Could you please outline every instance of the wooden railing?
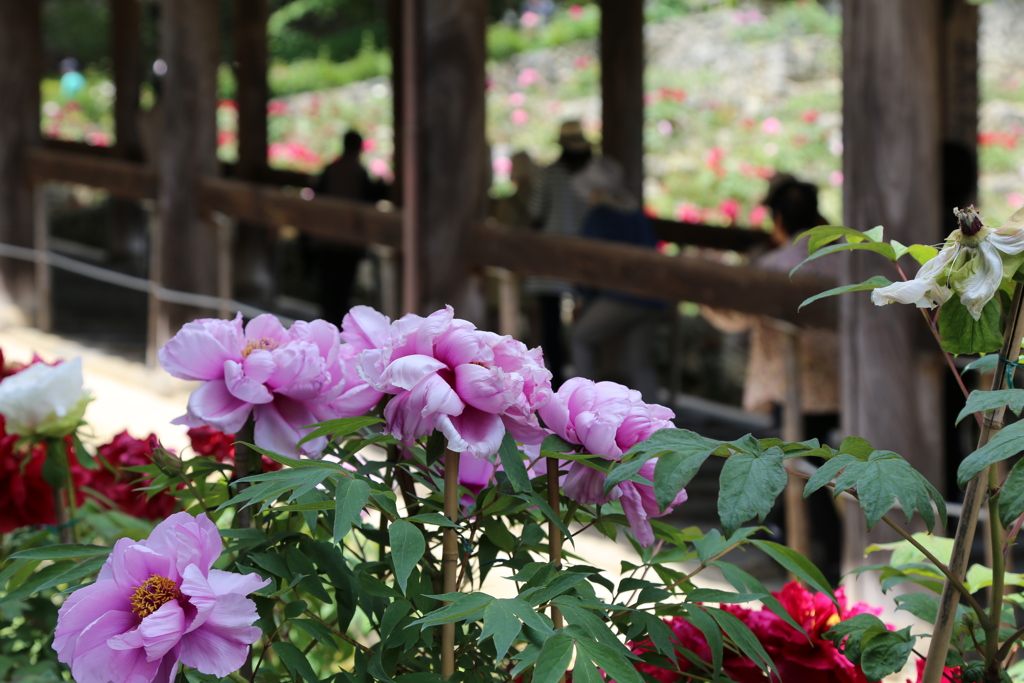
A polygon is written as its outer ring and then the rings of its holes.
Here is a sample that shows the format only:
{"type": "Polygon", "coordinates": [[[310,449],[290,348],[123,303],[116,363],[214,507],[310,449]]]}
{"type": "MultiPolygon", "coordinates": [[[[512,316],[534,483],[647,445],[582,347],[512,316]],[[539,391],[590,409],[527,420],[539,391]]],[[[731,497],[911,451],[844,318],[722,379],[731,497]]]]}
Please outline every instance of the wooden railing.
{"type": "MultiPolygon", "coordinates": [[[[670,301],[689,301],[719,308],[772,317],[803,326],[834,328],[837,323],[835,300],[825,299],[798,313],[797,308],[804,299],[835,284],[829,281],[801,275],[790,278],[785,273],[725,265],[694,257],[669,257],[648,249],[595,240],[555,236],[485,223],[470,227],[461,246],[465,259],[474,265],[501,267],[520,275],[553,276],[585,286],[613,289],[641,296],[670,301]]],[[[204,210],[218,212],[236,220],[273,227],[288,225],[319,240],[350,244],[379,244],[401,248],[401,217],[398,211],[382,212],[366,204],[334,198],[318,197],[308,200],[269,184],[210,177],[198,179],[200,203],[204,210]]],[[[64,150],[37,148],[28,150],[26,162],[30,182],[64,181],[101,188],[122,199],[156,199],[158,182],[154,169],[138,163],[64,150]]],[[[752,231],[658,221],[654,225],[663,238],[706,247],[746,250],[763,242],[764,237],[752,231]]]]}

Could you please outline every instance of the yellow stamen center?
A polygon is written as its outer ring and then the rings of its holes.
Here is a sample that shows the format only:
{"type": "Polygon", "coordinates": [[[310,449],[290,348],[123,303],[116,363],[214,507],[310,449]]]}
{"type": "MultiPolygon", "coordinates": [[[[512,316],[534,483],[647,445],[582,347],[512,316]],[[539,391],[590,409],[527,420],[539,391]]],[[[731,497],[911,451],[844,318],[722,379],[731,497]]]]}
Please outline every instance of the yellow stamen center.
{"type": "Polygon", "coordinates": [[[838,614],[834,614],[829,617],[826,623],[826,631],[832,627],[836,624],[842,620],[838,614]]]}
{"type": "Polygon", "coordinates": [[[132,612],[142,618],[147,617],[164,604],[173,600],[179,599],[183,596],[176,584],[168,578],[157,575],[152,575],[143,583],[137,587],[131,598],[132,612]]]}
{"type": "Polygon", "coordinates": [[[255,340],[251,340],[247,342],[242,352],[243,358],[247,358],[254,350],[265,350],[270,351],[280,346],[279,342],[266,337],[255,340]]]}

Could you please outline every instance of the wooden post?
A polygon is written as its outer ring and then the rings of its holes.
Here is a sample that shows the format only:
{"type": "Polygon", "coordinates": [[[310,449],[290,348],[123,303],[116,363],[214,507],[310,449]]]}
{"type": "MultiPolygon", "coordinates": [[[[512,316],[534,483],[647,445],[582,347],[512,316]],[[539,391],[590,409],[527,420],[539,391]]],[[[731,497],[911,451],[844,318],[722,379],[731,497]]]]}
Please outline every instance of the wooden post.
{"type": "MultiPolygon", "coordinates": [[[[141,13],[141,0],[111,0],[111,48],[116,96],[114,104],[115,154],[120,158],[138,162],[143,158],[139,121],[140,108],[139,101],[142,76],[141,13]]],[[[111,197],[110,202],[111,217],[106,240],[111,259],[115,262],[131,262],[140,256],[137,251],[133,254],[133,243],[142,242],[146,219],[136,202],[111,197]]]]}
{"type": "Polygon", "coordinates": [[[979,94],[978,77],[978,55],[979,7],[964,0],[946,0],[944,3],[939,47],[941,55],[941,84],[943,141],[955,141],[975,151],[977,143],[979,94]]]}
{"type": "MultiPolygon", "coordinates": [[[[219,28],[218,4],[202,0],[164,0],[161,11],[162,55],[167,64],[162,97],[162,136],[158,166],[160,187],[159,199],[161,240],[161,285],[188,292],[214,295],[217,287],[217,242],[214,228],[199,214],[198,185],[200,177],[217,175],[216,142],[216,107],[219,28]]],[[[172,304],[164,304],[161,308],[167,316],[167,329],[174,330],[204,312],[172,304]]]]}
{"type": "Polygon", "coordinates": [[[627,188],[642,202],[643,190],[643,119],[644,115],[643,94],[644,52],[643,28],[644,22],[643,3],[636,0],[601,0],[601,28],[599,45],[601,68],[602,118],[602,150],[604,154],[617,160],[624,168],[627,188]]]}
{"type": "MultiPolygon", "coordinates": [[[[548,457],[546,462],[547,468],[548,504],[556,515],[560,515],[561,504],[560,497],[559,470],[559,458],[548,457]]],[[[550,559],[556,572],[561,571],[561,565],[563,538],[560,530],[554,521],[548,520],[549,554],[550,559]]],[[[558,607],[551,605],[551,619],[556,630],[564,626],[563,616],[558,607]]]]}
{"type": "MultiPolygon", "coordinates": [[[[238,159],[234,173],[240,179],[257,181],[264,179],[267,163],[268,133],[267,124],[268,82],[267,30],[268,10],[267,0],[234,0],[234,54],[237,89],[236,100],[238,111],[238,159]]],[[[237,237],[231,251],[236,268],[232,282],[241,296],[256,302],[261,306],[269,307],[274,291],[273,277],[273,233],[264,227],[240,221],[237,226],[237,237]]]]}
{"type": "MultiPolygon", "coordinates": [[[[798,442],[804,439],[802,395],[802,381],[800,363],[800,344],[799,329],[788,323],[780,321],[773,322],[781,332],[783,347],[783,363],[785,371],[786,388],[782,424],[782,440],[789,442],[798,442]]],[[[803,497],[804,480],[790,474],[785,491],[785,517],[787,546],[805,556],[810,558],[810,527],[806,502],[803,497]]],[[[788,462],[793,467],[798,466],[795,458],[788,462]]],[[[796,576],[791,574],[791,579],[796,580],[796,576]]]]}
{"type": "Polygon", "coordinates": [[[115,150],[120,158],[140,161],[142,153],[140,133],[138,128],[140,87],[142,76],[141,16],[141,0],[111,0],[112,34],[111,46],[116,96],[114,106],[115,138],[115,150]]]}
{"type": "Polygon", "coordinates": [[[480,0],[405,0],[403,7],[403,178],[404,305],[407,311],[426,312],[450,303],[458,311],[470,288],[463,251],[465,230],[472,224],[482,220],[486,205],[486,175],[480,166],[488,162],[484,134],[484,83],[486,4],[480,0]]]}
{"type": "Polygon", "coordinates": [[[49,219],[45,189],[45,184],[39,184],[34,187],[34,246],[36,250],[35,271],[36,303],[34,325],[44,333],[52,330],[52,272],[50,267],[49,250],[49,219]]]}
{"type": "MultiPolygon", "coordinates": [[[[0,131],[0,242],[31,248],[33,242],[33,206],[32,189],[25,183],[24,150],[39,141],[40,82],[41,68],[41,24],[39,0],[19,0],[15,2],[0,2],[0,64],[4,65],[0,70],[0,110],[4,116],[0,131]]],[[[33,266],[29,263],[12,259],[1,259],[0,276],[11,300],[26,314],[33,312],[35,302],[33,266]]]]}
{"type": "MultiPolygon", "coordinates": [[[[887,238],[906,243],[935,243],[941,239],[942,223],[939,211],[941,115],[939,46],[940,4],[929,0],[847,0],[843,7],[843,46],[844,194],[845,225],[862,231],[883,224],[887,238]]],[[[896,451],[942,490],[942,446],[939,413],[929,397],[940,396],[941,386],[924,386],[937,373],[922,373],[919,364],[932,362],[920,349],[927,348],[928,334],[919,311],[909,306],[875,307],[867,296],[840,297],[840,348],[842,432],[867,438],[876,448],[896,451]]],[[[863,516],[854,504],[844,516],[843,574],[866,562],[863,552],[868,542],[895,537],[880,529],[868,536],[863,516]]],[[[884,262],[863,253],[842,259],[842,281],[854,283],[878,274],[890,274],[884,262]]],[[[848,585],[862,599],[882,599],[880,595],[864,595],[871,582],[862,580],[848,585]]]]}

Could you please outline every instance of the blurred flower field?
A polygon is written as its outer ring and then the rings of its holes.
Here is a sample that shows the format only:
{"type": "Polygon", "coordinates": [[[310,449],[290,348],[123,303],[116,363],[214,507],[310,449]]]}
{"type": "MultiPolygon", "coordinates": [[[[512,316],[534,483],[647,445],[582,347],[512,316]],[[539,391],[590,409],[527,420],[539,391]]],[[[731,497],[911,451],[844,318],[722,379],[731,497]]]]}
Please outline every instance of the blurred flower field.
{"type": "MultiPolygon", "coordinates": [[[[832,222],[842,221],[842,140],[839,20],[816,3],[782,3],[760,9],[744,5],[679,15],[657,14],[647,28],[648,66],[645,79],[646,206],[651,214],[690,222],[765,227],[768,215],[758,204],[766,189],[765,179],[777,170],[796,174],[821,186],[821,211],[832,222]]],[[[598,10],[593,4],[562,9],[549,27],[538,26],[535,17],[515,27],[497,23],[489,33],[490,52],[505,57],[488,64],[487,121],[496,197],[513,190],[508,178],[513,153],[524,149],[539,163],[550,163],[557,153],[556,132],[560,121],[578,117],[594,142],[600,142],[600,67],[594,38],[566,41],[579,35],[593,35],[598,10]],[[523,51],[530,40],[549,47],[523,51]]],[[[275,98],[268,103],[270,166],[314,175],[340,152],[340,136],[352,126],[364,134],[364,160],[372,176],[393,180],[391,87],[388,78],[381,76],[343,86],[275,98]]],[[[983,62],[979,150],[981,173],[980,203],[985,214],[999,221],[1024,203],[1024,146],[1024,81],[987,71],[983,62]]],[[[113,85],[96,72],[86,72],[87,84],[79,99],[61,100],[55,80],[43,83],[43,133],[48,136],[105,146],[113,143],[113,85]]],[[[237,109],[232,99],[223,99],[218,108],[218,155],[227,163],[237,156],[237,109]]]]}

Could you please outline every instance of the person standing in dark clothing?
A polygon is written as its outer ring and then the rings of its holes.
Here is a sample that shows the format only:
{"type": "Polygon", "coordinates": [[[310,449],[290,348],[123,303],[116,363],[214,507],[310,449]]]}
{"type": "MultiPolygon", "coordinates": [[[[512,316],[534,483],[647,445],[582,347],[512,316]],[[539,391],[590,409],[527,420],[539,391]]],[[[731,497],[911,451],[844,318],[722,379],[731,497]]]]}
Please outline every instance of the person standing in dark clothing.
{"type": "MultiPolygon", "coordinates": [[[[584,135],[579,121],[566,121],[561,127],[558,141],[563,150],[559,159],[543,170],[532,196],[529,208],[533,226],[546,234],[575,236],[580,234],[583,218],[588,209],[587,202],[571,185],[572,178],[584,168],[592,157],[591,145],[584,135]]],[[[540,342],[546,363],[553,376],[552,383],[556,390],[564,380],[565,357],[562,330],[562,298],[574,291],[571,283],[556,278],[530,277],[524,281],[524,292],[536,297],[540,314],[540,342]]]]}
{"type": "MultiPolygon", "coordinates": [[[[320,289],[320,300],[323,318],[337,325],[341,324],[342,319],[349,309],[359,263],[366,254],[365,247],[343,246],[337,243],[314,243],[313,258],[319,269],[320,289]]],[[[362,202],[375,202],[382,198],[383,186],[372,181],[360,160],[363,143],[362,135],[350,129],[343,137],[343,151],[339,158],[325,168],[315,189],[319,194],[362,202]]]]}

